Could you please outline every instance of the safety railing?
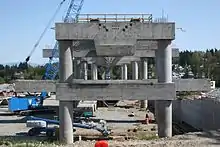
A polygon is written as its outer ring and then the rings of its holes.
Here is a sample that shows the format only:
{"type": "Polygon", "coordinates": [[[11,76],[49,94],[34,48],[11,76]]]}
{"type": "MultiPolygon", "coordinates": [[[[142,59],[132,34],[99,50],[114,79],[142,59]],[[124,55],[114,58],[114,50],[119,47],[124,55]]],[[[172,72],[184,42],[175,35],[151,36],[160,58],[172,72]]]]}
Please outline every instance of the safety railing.
{"type": "Polygon", "coordinates": [[[91,22],[152,22],[152,14],[80,14],[78,18],[78,22],[80,23],[91,22]]]}

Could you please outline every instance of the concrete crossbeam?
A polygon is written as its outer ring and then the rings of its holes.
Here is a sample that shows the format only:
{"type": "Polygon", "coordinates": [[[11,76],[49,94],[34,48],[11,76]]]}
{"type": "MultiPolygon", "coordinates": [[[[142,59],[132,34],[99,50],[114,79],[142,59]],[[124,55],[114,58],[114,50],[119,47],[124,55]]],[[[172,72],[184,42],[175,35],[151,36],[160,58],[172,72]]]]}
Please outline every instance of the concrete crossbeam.
{"type": "Polygon", "coordinates": [[[59,100],[120,100],[143,100],[147,99],[152,100],[172,100],[175,98],[176,94],[175,89],[175,85],[174,83],[162,84],[152,84],[145,81],[135,80],[129,80],[131,81],[123,80],[99,80],[101,81],[86,80],[85,82],[80,80],[73,80],[75,81],[71,84],[65,83],[57,83],[56,90],[56,98],[59,100]]]}
{"type": "Polygon", "coordinates": [[[88,23],[57,23],[55,24],[56,32],[56,40],[89,40],[93,39],[95,40],[112,42],[114,40],[122,41],[128,40],[126,41],[133,40],[133,38],[140,39],[157,40],[164,39],[171,40],[175,39],[175,23],[171,22],[164,23],[160,23],[138,22],[111,22],[103,23],[92,22],[88,23]]]}
{"type": "MultiPolygon", "coordinates": [[[[94,57],[98,58],[95,49],[94,50],[82,48],[81,49],[76,51],[77,50],[73,50],[73,53],[74,57],[94,57]]],[[[134,56],[134,58],[141,57],[155,57],[155,49],[148,49],[144,48],[146,49],[136,49],[134,56]]],[[[48,58],[52,56],[53,50],[54,49],[43,49],[42,54],[43,54],[43,58],[48,58]]],[[[173,48],[172,51],[172,57],[179,57],[179,49],[177,48],[173,48]]],[[[59,57],[58,53],[54,53],[54,57],[56,58],[60,58],[59,57]]],[[[129,58],[133,58],[133,56],[129,56],[129,58]]],[[[58,52],[58,50],[55,50],[55,52],[58,52]]],[[[100,58],[102,58],[101,56],[100,58]]]]}
{"type": "Polygon", "coordinates": [[[175,82],[175,86],[177,91],[208,91],[212,90],[211,87],[211,80],[207,79],[180,79],[180,80],[178,79],[176,80],[172,80],[175,82]]]}
{"type": "Polygon", "coordinates": [[[48,80],[16,80],[12,82],[15,83],[15,91],[18,92],[42,92],[40,91],[45,90],[49,92],[55,92],[56,90],[56,81],[48,80]]]}
{"type": "MultiPolygon", "coordinates": [[[[56,92],[56,82],[54,81],[36,80],[16,80],[15,82],[14,80],[15,86],[15,90],[18,92],[24,92],[28,91],[31,92],[41,92],[43,89],[49,92],[56,92]]],[[[211,89],[211,84],[209,79],[176,79],[172,81],[175,83],[175,87],[176,91],[210,91],[211,89]]],[[[96,81],[90,80],[88,81],[82,80],[80,84],[91,84],[88,82],[92,82],[94,83],[99,82],[97,83],[103,82],[107,82],[104,80],[94,80],[96,81]]],[[[157,79],[149,79],[145,80],[142,81],[145,81],[147,83],[157,83],[157,79]]],[[[126,82],[130,82],[129,80],[126,82]]],[[[105,84],[107,83],[102,83],[105,84]]]]}

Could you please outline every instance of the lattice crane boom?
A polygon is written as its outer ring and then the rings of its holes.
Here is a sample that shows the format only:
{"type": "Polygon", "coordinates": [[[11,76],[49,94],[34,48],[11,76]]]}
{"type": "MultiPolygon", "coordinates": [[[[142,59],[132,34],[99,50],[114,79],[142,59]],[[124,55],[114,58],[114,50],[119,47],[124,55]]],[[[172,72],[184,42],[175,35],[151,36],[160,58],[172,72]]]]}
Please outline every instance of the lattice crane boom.
{"type": "MultiPolygon", "coordinates": [[[[44,75],[43,79],[48,80],[54,80],[58,74],[59,69],[59,65],[57,60],[56,62],[54,57],[57,57],[58,55],[58,43],[57,41],[54,47],[52,52],[52,56],[49,58],[49,62],[46,66],[46,71],[44,75]]],[[[84,0],[71,0],[69,4],[69,6],[66,14],[64,18],[64,22],[69,23],[77,22],[78,21],[78,17],[82,8],[83,4],[84,4],[84,0]]]]}

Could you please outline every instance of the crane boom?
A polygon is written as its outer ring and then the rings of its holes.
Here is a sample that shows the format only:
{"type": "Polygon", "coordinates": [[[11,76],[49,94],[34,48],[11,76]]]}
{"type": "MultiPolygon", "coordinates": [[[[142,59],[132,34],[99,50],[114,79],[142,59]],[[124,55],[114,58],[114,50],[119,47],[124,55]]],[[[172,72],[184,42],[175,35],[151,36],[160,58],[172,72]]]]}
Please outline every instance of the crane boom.
{"type": "MultiPolygon", "coordinates": [[[[48,80],[54,80],[58,74],[59,68],[58,60],[56,63],[54,58],[58,52],[58,42],[56,42],[53,49],[52,54],[52,55],[49,59],[49,63],[47,63],[46,67],[46,71],[44,75],[43,79],[48,80]]],[[[78,21],[78,17],[82,8],[84,1],[85,0],[71,0],[69,4],[69,6],[66,14],[64,18],[64,22],[67,23],[71,23],[76,22],[78,21]]]]}
{"type": "Polygon", "coordinates": [[[37,41],[34,45],[33,48],[30,53],[28,57],[26,58],[25,62],[27,63],[30,59],[30,58],[38,46],[40,42],[44,36],[48,29],[51,25],[52,22],[55,18],[64,2],[66,1],[64,0],[62,0],[62,1],[58,6],[54,14],[50,20],[49,21],[42,33],[37,41]]]}

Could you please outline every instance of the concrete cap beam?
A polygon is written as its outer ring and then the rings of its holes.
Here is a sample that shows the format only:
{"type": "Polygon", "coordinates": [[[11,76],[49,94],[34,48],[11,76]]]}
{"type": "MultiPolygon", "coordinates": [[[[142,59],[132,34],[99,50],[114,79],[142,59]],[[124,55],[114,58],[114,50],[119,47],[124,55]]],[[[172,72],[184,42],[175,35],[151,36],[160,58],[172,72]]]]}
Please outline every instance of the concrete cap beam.
{"type": "MultiPolygon", "coordinates": [[[[130,58],[145,57],[155,57],[155,49],[150,49],[146,50],[146,49],[141,50],[137,49],[135,52],[134,56],[126,56],[130,58]]],[[[75,57],[91,57],[98,58],[95,50],[91,50],[87,49],[89,50],[73,51],[74,58],[75,57]]],[[[53,49],[43,49],[42,55],[43,53],[43,58],[48,58],[52,56],[53,52],[53,49]]],[[[173,48],[172,51],[172,56],[175,57],[179,57],[179,49],[177,48],[173,48]]],[[[59,54],[57,53],[53,54],[55,55],[54,58],[59,58],[59,54]]],[[[54,50],[56,52],[58,52],[58,50],[54,50]]],[[[100,58],[102,58],[101,56],[100,58]]]]}
{"type": "Polygon", "coordinates": [[[56,81],[48,80],[16,80],[12,82],[15,83],[15,91],[18,92],[42,92],[42,90],[46,90],[48,92],[55,92],[56,90],[56,81]]]}
{"type": "MultiPolygon", "coordinates": [[[[15,82],[14,80],[15,86],[16,93],[17,92],[27,92],[25,91],[34,92],[40,92],[43,90],[45,90],[49,92],[56,92],[56,81],[35,80],[16,80],[15,82]]],[[[210,91],[211,89],[211,80],[207,79],[176,79],[172,81],[175,83],[175,87],[176,91],[210,91]]],[[[84,84],[85,86],[88,85],[92,86],[92,82],[94,86],[97,81],[99,85],[100,84],[107,84],[108,81],[102,80],[80,80],[82,81],[78,81],[81,85],[84,84]]],[[[140,80],[136,81],[135,79],[136,84],[139,82],[143,82],[143,81],[147,83],[157,83],[157,79],[149,79],[147,80],[140,80]]],[[[127,82],[127,84],[134,82],[135,81],[131,81],[127,80],[126,81],[124,84],[127,82]]],[[[112,83],[116,83],[121,81],[119,80],[114,81],[113,79],[112,83]]],[[[72,83],[76,82],[75,79],[72,83]]]]}
{"type": "Polygon", "coordinates": [[[126,81],[102,80],[94,82],[93,80],[89,80],[85,83],[78,81],[74,81],[71,85],[67,83],[58,83],[56,87],[56,98],[59,100],[138,100],[147,100],[145,99],[154,100],[172,100],[175,98],[176,94],[175,89],[175,85],[174,83],[162,84],[152,84],[145,81],[136,81],[134,80],[130,81],[124,80],[126,81]]]}
{"type": "Polygon", "coordinates": [[[167,23],[161,22],[156,23],[150,22],[152,23],[146,22],[118,22],[102,23],[92,22],[90,23],[57,23],[55,24],[56,34],[56,40],[91,40],[95,39],[101,41],[107,40],[109,41],[113,40],[122,41],[129,40],[134,38],[142,40],[142,39],[153,40],[159,40],[163,39],[170,40],[174,40],[175,38],[175,23],[173,22],[165,22],[167,23]]]}

